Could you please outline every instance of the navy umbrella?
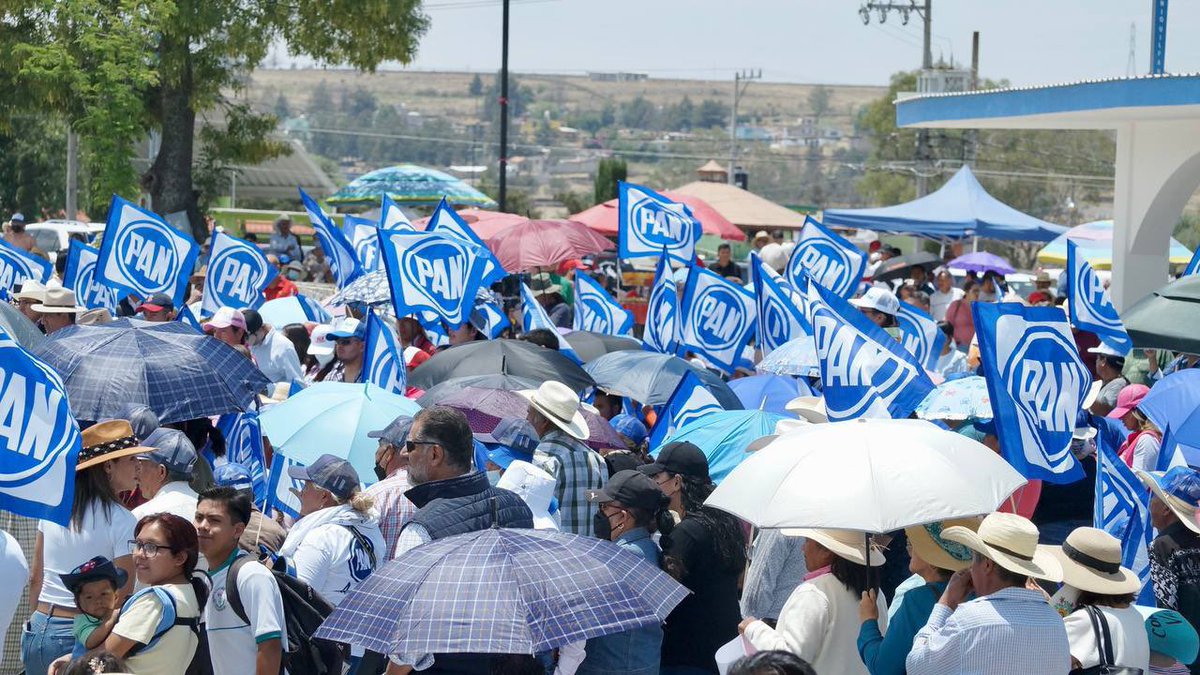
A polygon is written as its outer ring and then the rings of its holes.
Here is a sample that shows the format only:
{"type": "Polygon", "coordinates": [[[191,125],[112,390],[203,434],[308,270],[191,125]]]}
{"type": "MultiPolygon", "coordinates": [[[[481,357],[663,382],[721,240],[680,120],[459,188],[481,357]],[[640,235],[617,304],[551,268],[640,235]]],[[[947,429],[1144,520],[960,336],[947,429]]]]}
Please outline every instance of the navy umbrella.
{"type": "Polygon", "coordinates": [[[409,376],[409,385],[428,390],[437,384],[456,377],[479,375],[507,375],[531,379],[539,384],[554,379],[581,393],[594,384],[592,378],[573,361],[556,350],[546,348],[527,342],[509,339],[472,342],[442,350],[413,370],[409,376]]]}
{"type": "Polygon", "coordinates": [[[620,351],[607,354],[585,364],[584,369],[596,381],[596,386],[614,395],[625,396],[645,405],[661,405],[667,402],[685,373],[692,372],[696,374],[721,405],[728,410],[743,409],[743,405],[737,396],[719,376],[675,356],[643,351],[620,351]]]}
{"type": "Polygon", "coordinates": [[[257,394],[271,383],[248,358],[229,346],[180,322],[153,323],[124,318],[107,324],[68,327],[55,332],[31,351],[56,369],[65,382],[72,411],[81,420],[99,420],[121,416],[130,404],[144,404],[154,411],[162,424],[246,410],[257,394]]]}

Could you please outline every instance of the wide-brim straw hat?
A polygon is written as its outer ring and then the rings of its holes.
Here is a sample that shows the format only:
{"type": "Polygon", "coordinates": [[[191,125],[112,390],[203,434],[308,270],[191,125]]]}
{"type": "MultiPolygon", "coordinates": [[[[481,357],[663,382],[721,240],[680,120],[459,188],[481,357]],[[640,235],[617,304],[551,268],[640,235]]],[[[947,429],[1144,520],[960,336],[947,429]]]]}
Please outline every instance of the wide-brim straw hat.
{"type": "Polygon", "coordinates": [[[14,295],[13,299],[17,301],[24,300],[33,300],[39,302],[43,302],[45,297],[46,286],[33,279],[27,279],[22,285],[21,291],[14,295]]]}
{"type": "Polygon", "coordinates": [[[588,440],[590,433],[586,420],[580,411],[580,400],[578,395],[565,384],[555,381],[546,381],[536,390],[524,390],[519,393],[528,400],[531,406],[545,417],[553,424],[578,440],[588,440]]]}
{"type": "MultiPolygon", "coordinates": [[[[786,536],[811,539],[839,557],[851,562],[861,565],[868,565],[865,551],[867,535],[862,532],[836,529],[811,529],[807,528],[797,529],[784,528],[780,532],[786,536]]],[[[870,551],[870,566],[874,567],[883,566],[885,559],[883,553],[873,546],[870,551]]]]}
{"type": "Polygon", "coordinates": [[[1106,532],[1092,527],[1079,527],[1070,533],[1060,548],[1053,551],[1063,569],[1063,582],[1077,589],[1103,595],[1120,595],[1136,593],[1141,587],[1141,582],[1136,573],[1120,564],[1122,559],[1121,541],[1106,532]]]}
{"type": "Polygon", "coordinates": [[[826,423],[829,421],[825,402],[823,397],[815,396],[800,396],[789,401],[784,407],[787,411],[805,419],[811,423],[816,424],[826,423]]]}
{"type": "Polygon", "coordinates": [[[76,304],[76,296],[73,290],[62,288],[50,288],[45,291],[44,298],[41,303],[32,306],[33,310],[43,314],[54,313],[63,313],[78,314],[88,311],[88,308],[76,304]]]}
{"type": "Polygon", "coordinates": [[[82,431],[82,448],[79,453],[75,470],[80,471],[105,462],[129,456],[152,452],[154,448],[145,447],[141,445],[128,420],[110,420],[98,423],[82,431]]]}
{"type": "Polygon", "coordinates": [[[1147,472],[1135,468],[1135,473],[1142,482],[1152,491],[1153,495],[1163,502],[1186,527],[1195,533],[1200,534],[1200,525],[1196,521],[1196,514],[1197,508],[1180,498],[1166,492],[1159,481],[1165,477],[1166,472],[1147,472]]]}
{"type": "Polygon", "coordinates": [[[760,437],[751,442],[745,449],[746,452],[755,452],[765,447],[782,435],[811,425],[812,423],[805,419],[781,419],[775,423],[774,433],[760,437]]]}
{"type": "Polygon", "coordinates": [[[996,512],[988,515],[980,525],[977,532],[965,527],[949,527],[942,532],[942,538],[964,545],[1009,571],[1038,579],[1060,582],[1062,578],[1062,567],[1050,550],[1055,547],[1038,545],[1038,528],[1027,519],[1014,514],[996,512]]]}
{"type": "Polygon", "coordinates": [[[933,567],[954,572],[966,569],[972,564],[971,549],[964,544],[942,537],[944,530],[951,527],[962,527],[976,532],[982,519],[975,518],[953,519],[905,528],[906,535],[915,555],[933,567]]]}

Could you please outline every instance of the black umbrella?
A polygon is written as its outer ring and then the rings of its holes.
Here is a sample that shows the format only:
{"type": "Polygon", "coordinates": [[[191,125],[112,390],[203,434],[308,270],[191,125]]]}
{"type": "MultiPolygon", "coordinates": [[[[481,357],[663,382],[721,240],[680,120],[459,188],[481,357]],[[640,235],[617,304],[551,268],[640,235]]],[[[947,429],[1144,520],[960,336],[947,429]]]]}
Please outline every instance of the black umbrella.
{"type": "Polygon", "coordinates": [[[1188,353],[1200,353],[1200,332],[1196,328],[1200,323],[1200,276],[1193,275],[1184,277],[1165,286],[1139,301],[1123,313],[1121,317],[1127,332],[1136,347],[1163,349],[1188,353]]]}
{"type": "Polygon", "coordinates": [[[576,363],[557,351],[519,340],[499,339],[486,341],[478,341],[450,348],[439,352],[411,372],[409,379],[409,385],[428,390],[438,384],[457,377],[501,374],[532,379],[538,384],[551,380],[562,382],[579,393],[595,384],[591,377],[576,363]]]}
{"type": "Polygon", "coordinates": [[[614,395],[628,397],[644,405],[661,405],[666,403],[685,374],[691,372],[698,376],[719,403],[727,410],[741,410],[743,406],[739,398],[719,376],[675,356],[644,351],[622,351],[605,355],[585,365],[585,370],[596,380],[596,386],[614,395]]]}
{"type": "Polygon", "coordinates": [[[507,391],[517,391],[535,389],[539,386],[540,382],[532,379],[500,374],[459,377],[441,382],[425,392],[417,401],[423,407],[428,407],[440,404],[443,400],[456,395],[468,388],[479,389],[491,389],[507,391]]]}
{"type": "Polygon", "coordinates": [[[885,261],[879,265],[872,279],[876,281],[886,281],[907,277],[911,268],[916,267],[921,267],[929,271],[943,262],[941,257],[935,254],[924,252],[918,252],[900,256],[885,261]]]}
{"type": "Polygon", "coordinates": [[[578,357],[586,363],[606,354],[619,351],[642,350],[642,344],[634,338],[611,335],[589,331],[573,331],[565,336],[578,357]]]}

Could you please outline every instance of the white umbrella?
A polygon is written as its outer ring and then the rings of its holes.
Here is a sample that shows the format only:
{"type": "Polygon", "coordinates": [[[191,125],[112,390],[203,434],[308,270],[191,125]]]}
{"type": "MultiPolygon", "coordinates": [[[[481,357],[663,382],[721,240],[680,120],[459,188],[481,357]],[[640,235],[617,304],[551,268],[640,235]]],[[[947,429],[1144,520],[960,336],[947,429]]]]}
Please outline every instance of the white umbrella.
{"type": "Polygon", "coordinates": [[[859,420],[807,426],[783,434],[734,468],[707,500],[706,504],[733,514],[761,528],[804,528],[853,530],[868,533],[882,533],[945,519],[969,517],[990,513],[1026,481],[1007,462],[980,443],[922,420],[859,420]]]}

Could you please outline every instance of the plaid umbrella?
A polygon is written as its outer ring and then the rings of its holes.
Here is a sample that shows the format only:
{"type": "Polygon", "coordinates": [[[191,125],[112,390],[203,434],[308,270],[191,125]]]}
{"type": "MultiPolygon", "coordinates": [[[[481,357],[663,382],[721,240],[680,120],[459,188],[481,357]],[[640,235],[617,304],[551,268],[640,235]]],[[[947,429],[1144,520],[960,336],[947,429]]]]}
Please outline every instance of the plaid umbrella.
{"type": "Polygon", "coordinates": [[[530,654],[597,637],[660,624],[689,591],[639,555],[607,541],[549,530],[491,528],[437,540],[414,549],[378,569],[341,601],[314,636],[403,657],[442,653],[530,654]]]}
{"type": "Polygon", "coordinates": [[[332,205],[378,204],[385,194],[401,206],[436,205],[444,198],[451,204],[493,208],[497,206],[496,202],[464,181],[443,172],[411,164],[401,164],[372,171],[359,177],[339,190],[325,201],[332,205]]]}
{"type": "Polygon", "coordinates": [[[17,307],[6,302],[0,301],[0,327],[12,337],[19,345],[28,350],[34,348],[45,340],[45,336],[32,321],[27,318],[17,307]]]}
{"type": "Polygon", "coordinates": [[[783,344],[762,359],[756,366],[757,372],[793,376],[819,376],[820,363],[816,350],[815,341],[812,336],[802,336],[788,341],[783,344]]]}
{"type": "MultiPolygon", "coordinates": [[[[466,387],[456,393],[440,400],[437,404],[458,409],[465,415],[473,434],[489,433],[505,418],[525,419],[529,402],[520,394],[514,391],[466,387]]],[[[624,449],[626,446],[608,420],[586,409],[581,411],[591,433],[585,444],[596,449],[624,449]]]]}
{"type": "Polygon", "coordinates": [[[271,383],[251,361],[224,343],[177,322],[154,323],[122,318],[107,324],[87,326],[71,326],[55,332],[31,351],[56,369],[65,382],[72,410],[79,420],[98,420],[121,416],[130,404],[144,404],[156,413],[161,423],[166,423],[247,410],[258,392],[262,391],[271,383]]]}

